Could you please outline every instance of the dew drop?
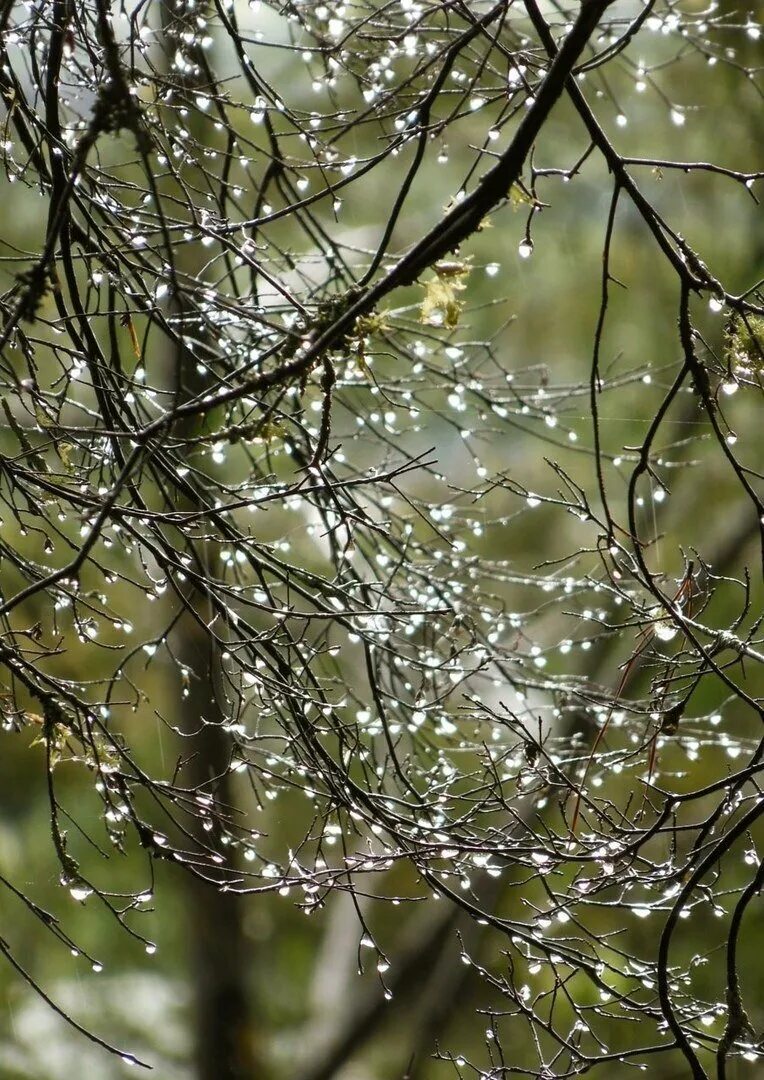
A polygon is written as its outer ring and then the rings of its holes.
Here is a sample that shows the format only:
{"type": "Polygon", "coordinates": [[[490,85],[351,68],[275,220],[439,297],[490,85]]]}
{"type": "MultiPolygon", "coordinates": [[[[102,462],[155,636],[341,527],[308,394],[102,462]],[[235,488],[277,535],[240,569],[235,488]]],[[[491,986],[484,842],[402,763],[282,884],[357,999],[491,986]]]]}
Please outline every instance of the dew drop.
{"type": "Polygon", "coordinates": [[[79,884],[72,886],[69,891],[73,899],[80,902],[84,902],[93,893],[93,889],[83,883],[79,883],[79,884]]]}

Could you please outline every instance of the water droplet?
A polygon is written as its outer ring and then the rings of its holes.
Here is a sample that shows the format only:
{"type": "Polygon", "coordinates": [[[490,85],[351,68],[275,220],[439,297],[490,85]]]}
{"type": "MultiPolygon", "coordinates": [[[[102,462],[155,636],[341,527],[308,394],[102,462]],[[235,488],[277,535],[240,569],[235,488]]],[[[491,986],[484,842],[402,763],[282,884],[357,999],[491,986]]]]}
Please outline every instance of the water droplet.
{"type": "Polygon", "coordinates": [[[518,253],[521,258],[526,259],[530,257],[533,251],[533,243],[527,240],[523,240],[518,247],[518,253]]]}
{"type": "Polygon", "coordinates": [[[84,883],[78,883],[69,889],[70,894],[75,901],[84,902],[93,893],[93,889],[88,886],[84,883]]]}

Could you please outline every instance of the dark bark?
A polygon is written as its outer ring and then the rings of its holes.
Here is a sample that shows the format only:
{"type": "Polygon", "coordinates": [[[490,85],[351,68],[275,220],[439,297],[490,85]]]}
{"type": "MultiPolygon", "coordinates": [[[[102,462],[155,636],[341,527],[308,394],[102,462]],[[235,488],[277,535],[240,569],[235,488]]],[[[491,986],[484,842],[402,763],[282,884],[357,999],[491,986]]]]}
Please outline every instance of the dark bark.
{"type": "MultiPolygon", "coordinates": [[[[221,892],[213,886],[191,877],[185,885],[194,1010],[196,1074],[199,1080],[243,1080],[262,1075],[258,1067],[251,1020],[251,993],[249,975],[252,962],[242,920],[244,899],[230,892],[221,892]]],[[[184,752],[194,754],[186,769],[190,786],[209,791],[221,805],[232,805],[231,778],[227,770],[230,757],[229,739],[221,727],[224,718],[216,691],[219,687],[219,655],[193,618],[187,615],[179,628],[177,639],[179,659],[191,672],[186,729],[190,735],[190,746],[184,744],[184,752]]]]}

